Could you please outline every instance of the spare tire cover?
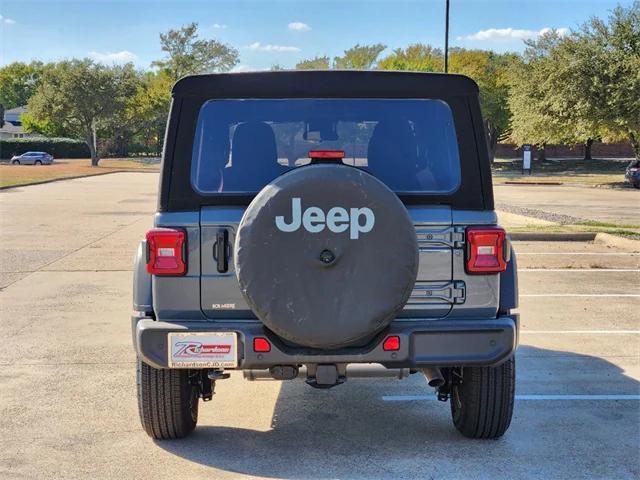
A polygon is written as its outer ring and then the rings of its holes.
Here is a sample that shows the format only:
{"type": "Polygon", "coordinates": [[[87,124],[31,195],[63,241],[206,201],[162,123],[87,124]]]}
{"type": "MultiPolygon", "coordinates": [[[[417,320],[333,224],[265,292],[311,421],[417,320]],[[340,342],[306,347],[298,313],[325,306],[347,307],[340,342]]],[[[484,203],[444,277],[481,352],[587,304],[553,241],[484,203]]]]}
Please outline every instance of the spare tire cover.
{"type": "Polygon", "coordinates": [[[406,209],[398,197],[381,182],[364,171],[346,165],[318,164],[297,168],[275,179],[258,194],[248,207],[239,225],[234,247],[235,270],[241,290],[250,307],[264,325],[283,338],[300,345],[317,348],[333,349],[355,344],[380,331],[392,321],[405,304],[414,286],[418,267],[418,246],[414,227],[406,209]]]}

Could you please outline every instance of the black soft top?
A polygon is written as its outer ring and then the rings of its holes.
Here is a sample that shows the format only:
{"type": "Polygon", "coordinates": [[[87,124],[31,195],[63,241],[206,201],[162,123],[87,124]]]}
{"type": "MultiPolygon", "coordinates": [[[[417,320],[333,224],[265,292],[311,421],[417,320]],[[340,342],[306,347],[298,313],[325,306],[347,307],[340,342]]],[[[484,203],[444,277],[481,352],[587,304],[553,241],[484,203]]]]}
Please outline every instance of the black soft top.
{"type": "Polygon", "coordinates": [[[241,98],[277,98],[282,96],[319,98],[324,97],[342,97],[361,98],[372,97],[405,98],[413,97],[420,98],[467,95],[477,95],[479,86],[467,76],[448,74],[388,71],[328,70],[299,71],[280,71],[197,75],[184,77],[175,84],[172,91],[174,97],[241,98]]]}
{"type": "Polygon", "coordinates": [[[193,144],[198,116],[202,105],[211,99],[262,98],[385,98],[438,99],[448,102],[453,114],[461,164],[461,184],[453,194],[399,194],[400,199],[406,204],[430,205],[437,204],[449,205],[456,209],[490,210],[494,208],[489,157],[480,106],[478,85],[471,79],[462,75],[429,73],[388,71],[319,71],[282,71],[196,75],[181,78],[172,89],[173,99],[165,141],[160,187],[159,211],[193,210],[207,205],[248,205],[255,195],[226,193],[202,195],[193,188],[190,178],[193,144]]]}

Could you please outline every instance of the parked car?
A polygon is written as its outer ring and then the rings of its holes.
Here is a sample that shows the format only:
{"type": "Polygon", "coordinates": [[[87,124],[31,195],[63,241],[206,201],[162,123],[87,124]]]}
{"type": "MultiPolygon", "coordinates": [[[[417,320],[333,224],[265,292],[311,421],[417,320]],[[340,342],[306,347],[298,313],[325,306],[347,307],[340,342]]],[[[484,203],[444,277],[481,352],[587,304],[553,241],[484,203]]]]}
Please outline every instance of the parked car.
{"type": "Polygon", "coordinates": [[[627,166],[625,174],[625,180],[630,183],[634,187],[640,189],[640,160],[634,160],[627,166]]]}
{"type": "Polygon", "coordinates": [[[197,425],[199,399],[211,401],[215,385],[240,370],[247,380],[304,380],[310,387],[329,389],[357,377],[403,378],[421,373],[437,399],[449,403],[454,426],[470,438],[500,438],[510,425],[514,402],[516,349],[518,332],[516,259],[505,230],[497,225],[489,161],[476,82],[464,76],[405,72],[302,71],[219,74],[185,77],[174,85],[155,224],[138,247],[134,268],[132,330],[137,359],[137,390],[142,427],[154,439],[186,437],[197,425]]]}
{"type": "Polygon", "coordinates": [[[26,152],[22,154],[11,158],[11,163],[15,165],[48,165],[52,164],[54,160],[53,156],[45,152],[37,152],[26,152]]]}

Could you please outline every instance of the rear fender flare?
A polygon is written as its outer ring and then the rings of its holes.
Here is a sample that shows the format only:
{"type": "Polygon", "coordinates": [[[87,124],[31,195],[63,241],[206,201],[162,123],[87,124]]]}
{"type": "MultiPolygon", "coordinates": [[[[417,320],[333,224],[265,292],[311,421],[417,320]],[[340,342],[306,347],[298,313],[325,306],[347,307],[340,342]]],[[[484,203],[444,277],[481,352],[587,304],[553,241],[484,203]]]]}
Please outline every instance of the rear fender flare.
{"type": "Polygon", "coordinates": [[[134,259],[133,272],[133,310],[141,312],[150,313],[153,311],[152,291],[152,275],[147,272],[146,267],[146,253],[147,249],[146,240],[142,240],[139,245],[134,259]]]}
{"type": "Polygon", "coordinates": [[[515,251],[509,241],[510,253],[510,258],[507,264],[507,269],[500,274],[500,288],[499,311],[501,313],[506,313],[513,309],[518,308],[519,303],[518,294],[517,260],[515,251]]]}

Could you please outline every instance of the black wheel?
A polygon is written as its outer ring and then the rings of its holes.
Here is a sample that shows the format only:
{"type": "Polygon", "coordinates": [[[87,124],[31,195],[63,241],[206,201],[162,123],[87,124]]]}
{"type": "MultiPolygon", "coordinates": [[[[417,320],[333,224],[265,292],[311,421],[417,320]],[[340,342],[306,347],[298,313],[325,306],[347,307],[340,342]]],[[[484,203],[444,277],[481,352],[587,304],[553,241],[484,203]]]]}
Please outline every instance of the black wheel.
{"type": "Polygon", "coordinates": [[[13,163],[11,164],[16,165],[20,165],[20,161],[19,160],[15,160],[11,162],[13,163]]]}
{"type": "Polygon", "coordinates": [[[190,434],[197,424],[199,395],[197,386],[191,384],[188,370],[155,369],[138,359],[137,364],[137,386],[139,415],[143,427],[149,436],[155,439],[171,439],[182,438],[190,434]]]}
{"type": "Polygon", "coordinates": [[[493,439],[502,436],[509,427],[513,413],[515,386],[515,359],[513,356],[497,367],[466,367],[453,370],[454,377],[461,375],[454,383],[451,394],[451,409],[454,426],[465,436],[471,438],[493,439]]]}
{"type": "Polygon", "coordinates": [[[35,165],[42,165],[42,162],[40,160],[36,160],[35,163],[35,165]]]}

